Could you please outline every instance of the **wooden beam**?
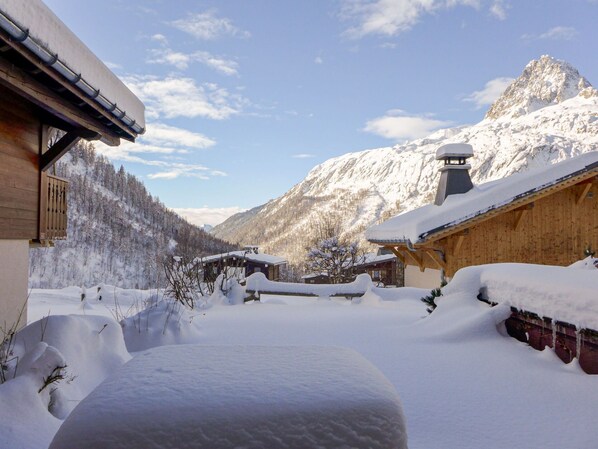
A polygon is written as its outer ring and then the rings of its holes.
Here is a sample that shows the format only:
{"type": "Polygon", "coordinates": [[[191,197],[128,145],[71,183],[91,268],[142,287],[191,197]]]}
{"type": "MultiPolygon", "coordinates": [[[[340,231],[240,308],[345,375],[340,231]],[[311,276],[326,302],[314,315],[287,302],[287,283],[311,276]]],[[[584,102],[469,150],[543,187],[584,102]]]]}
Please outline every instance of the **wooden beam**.
{"type": "Polygon", "coordinates": [[[430,250],[426,250],[426,254],[433,260],[440,269],[445,270],[446,270],[446,262],[440,257],[439,253],[435,250],[429,249],[430,250]]]}
{"type": "Polygon", "coordinates": [[[398,247],[391,247],[387,246],[384,248],[390,249],[401,262],[404,265],[406,265],[405,261],[405,257],[398,249],[398,247]]]}
{"type": "Polygon", "coordinates": [[[534,208],[534,202],[525,205],[514,210],[515,214],[514,230],[516,231],[519,230],[528,211],[534,208]]]}
{"type": "Polygon", "coordinates": [[[426,269],[423,263],[423,258],[417,256],[416,253],[409,250],[408,250],[403,254],[405,254],[411,259],[412,259],[419,268],[420,272],[422,272],[426,269]]]}
{"type": "Polygon", "coordinates": [[[453,256],[455,256],[456,257],[460,251],[465,238],[465,234],[461,234],[457,236],[455,244],[453,250],[453,256]]]}
{"type": "Polygon", "coordinates": [[[40,169],[44,172],[48,170],[54,163],[74,146],[82,137],[73,132],[68,132],[62,136],[54,145],[41,155],[40,162],[40,169]]]}
{"type": "Polygon", "coordinates": [[[67,123],[79,128],[83,128],[101,136],[109,145],[119,145],[120,139],[109,128],[99,122],[93,121],[89,118],[80,110],[56,94],[50,89],[33,79],[28,75],[5,60],[0,58],[0,81],[7,87],[16,92],[31,102],[67,123]]]}
{"type": "Polygon", "coordinates": [[[585,183],[577,198],[576,203],[579,206],[587,196],[593,185],[592,180],[589,180],[590,182],[585,183]]]}

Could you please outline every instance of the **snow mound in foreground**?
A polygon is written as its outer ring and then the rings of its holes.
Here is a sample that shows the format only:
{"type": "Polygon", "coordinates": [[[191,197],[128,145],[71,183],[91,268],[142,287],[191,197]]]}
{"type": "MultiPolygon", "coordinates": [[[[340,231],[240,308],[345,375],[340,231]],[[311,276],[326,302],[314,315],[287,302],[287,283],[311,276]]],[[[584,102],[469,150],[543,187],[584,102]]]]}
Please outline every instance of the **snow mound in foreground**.
{"type": "Polygon", "coordinates": [[[181,345],[156,348],[140,354],[86,398],[58,431],[51,445],[51,449],[88,448],[139,449],[180,448],[301,448],[366,447],[374,449],[407,449],[407,436],[402,409],[396,391],[383,374],[362,356],[351,349],[326,346],[220,346],[181,345]]]}
{"type": "Polygon", "coordinates": [[[0,433],[2,437],[1,448],[28,449],[47,446],[63,419],[69,414],[74,407],[111,373],[131,358],[126,350],[120,325],[110,317],[73,315],[65,316],[48,316],[29,325],[16,334],[14,346],[12,352],[15,357],[8,373],[9,380],[0,386],[0,433]],[[45,379],[55,374],[65,374],[65,379],[44,387],[45,379]],[[63,366],[67,367],[61,370],[55,370],[63,366]]]}

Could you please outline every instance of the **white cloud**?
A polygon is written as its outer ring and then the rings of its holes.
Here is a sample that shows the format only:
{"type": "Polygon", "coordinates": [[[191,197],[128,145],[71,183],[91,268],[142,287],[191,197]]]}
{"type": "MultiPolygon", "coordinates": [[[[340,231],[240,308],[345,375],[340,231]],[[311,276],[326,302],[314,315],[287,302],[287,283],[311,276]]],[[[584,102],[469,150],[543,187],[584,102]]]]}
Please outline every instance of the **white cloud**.
{"type": "Polygon", "coordinates": [[[490,9],[491,14],[493,15],[500,20],[505,20],[507,15],[506,14],[506,10],[511,7],[503,0],[495,0],[491,6],[490,9]]]}
{"type": "Polygon", "coordinates": [[[293,154],[291,157],[293,158],[302,159],[310,158],[314,158],[315,156],[314,154],[306,153],[301,153],[297,154],[293,154]]]}
{"type": "Polygon", "coordinates": [[[422,15],[433,13],[440,9],[446,9],[459,6],[479,7],[481,0],[343,0],[340,15],[341,19],[355,23],[344,33],[350,38],[361,38],[368,35],[395,36],[412,28],[419,20],[422,15]]]}
{"type": "Polygon", "coordinates": [[[146,105],[146,116],[150,119],[155,119],[161,117],[169,118],[182,117],[201,117],[219,120],[226,119],[233,115],[240,113],[248,101],[238,94],[231,94],[228,90],[213,83],[205,83],[199,86],[194,79],[185,77],[179,78],[171,76],[163,79],[152,76],[130,76],[123,79],[127,85],[146,105]]]}
{"type": "Polygon", "coordinates": [[[203,13],[190,14],[185,18],[171,22],[172,25],[181,30],[190,34],[198,39],[207,40],[213,40],[225,36],[229,36],[245,38],[250,37],[250,33],[240,29],[234,25],[230,19],[222,17],[217,17],[215,10],[209,10],[203,13]]]}
{"type": "Polygon", "coordinates": [[[189,222],[198,226],[203,226],[204,224],[208,224],[214,226],[221,223],[234,214],[247,210],[234,205],[233,207],[217,208],[210,208],[206,207],[198,208],[173,208],[172,210],[183,217],[189,222]]]}
{"type": "Polygon", "coordinates": [[[546,32],[541,34],[538,39],[563,40],[570,40],[574,38],[578,34],[576,29],[572,27],[558,26],[552,28],[546,32]]]}
{"type": "Polygon", "coordinates": [[[119,69],[120,69],[123,67],[119,64],[108,61],[104,61],[105,66],[112,70],[119,69]]]}
{"type": "Polygon", "coordinates": [[[513,78],[505,77],[501,77],[494,79],[487,82],[482,90],[474,92],[466,97],[463,101],[474,102],[477,108],[492,104],[505,90],[514,80],[513,78]]]}
{"type": "Polygon", "coordinates": [[[407,116],[403,111],[397,110],[391,110],[384,116],[373,119],[367,122],[363,130],[393,140],[411,140],[427,136],[438,129],[450,126],[454,123],[448,121],[443,121],[434,119],[424,116],[407,116]]]}
{"type": "Polygon", "coordinates": [[[114,147],[108,146],[102,143],[95,143],[97,151],[112,160],[136,163],[151,167],[155,167],[157,171],[148,175],[149,179],[174,179],[180,177],[193,177],[206,180],[214,176],[226,176],[226,173],[218,170],[211,169],[203,165],[181,161],[187,155],[197,150],[201,150],[215,145],[215,141],[202,134],[157,122],[148,122],[146,133],[138,138],[136,143],[123,141],[120,146],[114,147]]]}
{"type": "Polygon", "coordinates": [[[147,62],[150,63],[172,65],[178,69],[183,70],[187,69],[192,62],[199,62],[214,70],[226,75],[238,75],[238,64],[236,61],[215,56],[206,51],[199,51],[188,54],[174,51],[169,48],[162,48],[160,49],[154,49],[150,50],[150,56],[147,62]]]}
{"type": "Polygon", "coordinates": [[[146,133],[139,137],[140,141],[151,143],[155,145],[180,146],[188,148],[201,149],[213,146],[216,142],[202,134],[160,123],[148,123],[146,133]]]}
{"type": "Polygon", "coordinates": [[[323,62],[324,62],[322,57],[318,56],[314,59],[314,63],[319,64],[323,64],[323,62]]]}

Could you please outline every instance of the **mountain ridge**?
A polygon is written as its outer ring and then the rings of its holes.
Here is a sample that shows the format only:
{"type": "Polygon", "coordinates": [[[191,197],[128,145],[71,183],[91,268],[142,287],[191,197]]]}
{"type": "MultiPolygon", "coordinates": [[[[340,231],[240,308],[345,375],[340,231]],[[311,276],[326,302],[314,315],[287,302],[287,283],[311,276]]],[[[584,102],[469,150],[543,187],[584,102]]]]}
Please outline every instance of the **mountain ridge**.
{"type": "Polygon", "coordinates": [[[398,213],[410,210],[433,201],[438,180],[438,165],[434,153],[441,144],[462,142],[471,144],[474,149],[471,176],[474,183],[479,184],[534,167],[557,162],[584,152],[598,150],[598,93],[569,63],[546,56],[527,64],[523,72],[492,105],[482,121],[474,125],[439,130],[424,138],[393,146],[350,153],[326,161],[312,169],[305,178],[280,197],[258,207],[251,217],[238,213],[212,230],[214,236],[242,244],[248,241],[264,246],[264,250],[284,256],[294,263],[301,263],[311,237],[310,224],[321,215],[335,216],[340,222],[343,237],[358,240],[367,245],[362,232],[369,226],[398,213]],[[278,225],[283,221],[287,228],[278,225]]]}

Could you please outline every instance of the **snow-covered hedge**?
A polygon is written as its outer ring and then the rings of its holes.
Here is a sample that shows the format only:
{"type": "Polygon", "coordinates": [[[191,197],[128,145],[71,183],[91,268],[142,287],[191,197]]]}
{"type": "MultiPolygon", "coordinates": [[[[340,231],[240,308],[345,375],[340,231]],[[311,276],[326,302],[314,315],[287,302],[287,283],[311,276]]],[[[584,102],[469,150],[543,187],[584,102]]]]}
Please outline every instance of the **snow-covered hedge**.
{"type": "Polygon", "coordinates": [[[266,292],[271,292],[293,294],[311,296],[319,296],[324,297],[336,295],[364,294],[368,289],[372,287],[372,281],[368,274],[359,274],[353,282],[345,284],[303,284],[269,281],[263,273],[255,273],[247,278],[246,285],[246,289],[257,293],[266,292]]]}

